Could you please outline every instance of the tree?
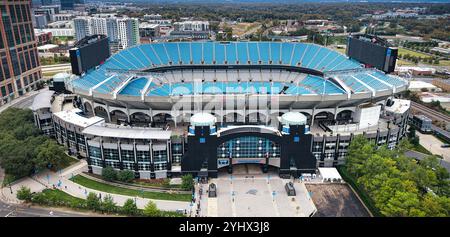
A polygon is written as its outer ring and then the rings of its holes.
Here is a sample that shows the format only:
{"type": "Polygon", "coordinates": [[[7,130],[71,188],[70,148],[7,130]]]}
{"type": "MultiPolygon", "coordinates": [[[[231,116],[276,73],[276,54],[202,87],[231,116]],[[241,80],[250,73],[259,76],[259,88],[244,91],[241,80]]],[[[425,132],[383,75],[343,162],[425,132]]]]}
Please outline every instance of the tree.
{"type": "Polygon", "coordinates": [[[104,180],[108,181],[112,181],[117,180],[117,171],[113,168],[109,166],[102,169],[102,176],[104,180]]]}
{"type": "Polygon", "coordinates": [[[396,191],[392,197],[385,203],[381,205],[379,205],[382,213],[387,216],[395,217],[420,216],[425,216],[426,213],[420,210],[420,201],[416,193],[396,191]]]}
{"type": "Polygon", "coordinates": [[[117,177],[117,178],[119,181],[129,183],[134,180],[135,176],[134,172],[130,170],[122,170],[118,172],[117,177]]]}
{"type": "Polygon", "coordinates": [[[86,202],[87,208],[94,211],[98,211],[101,210],[102,205],[100,197],[98,197],[96,193],[94,193],[90,192],[87,197],[86,202]]]}
{"type": "Polygon", "coordinates": [[[37,148],[37,155],[34,161],[36,169],[42,169],[49,168],[55,171],[63,168],[69,165],[69,161],[66,159],[66,155],[64,149],[60,146],[53,140],[47,140],[41,145],[37,148]]]}
{"type": "Polygon", "coordinates": [[[25,142],[13,139],[4,143],[2,142],[0,146],[0,165],[5,169],[5,173],[15,177],[16,178],[20,178],[29,175],[32,171],[34,167],[32,163],[33,151],[27,146],[25,142]]]}
{"type": "Polygon", "coordinates": [[[103,200],[101,204],[101,207],[102,211],[109,213],[113,213],[116,212],[117,208],[116,204],[113,199],[111,195],[107,194],[109,195],[104,196],[103,200]]]}
{"type": "Polygon", "coordinates": [[[182,181],[181,188],[184,190],[192,190],[194,187],[194,183],[193,178],[191,174],[186,174],[188,175],[184,175],[181,177],[182,181]]]}
{"type": "Polygon", "coordinates": [[[17,191],[16,197],[20,200],[27,201],[27,202],[31,201],[32,195],[30,189],[30,188],[24,186],[20,186],[22,187],[17,191]]]}
{"type": "Polygon", "coordinates": [[[139,211],[134,200],[132,199],[127,199],[122,208],[122,212],[127,215],[132,216],[138,215],[139,211]]]}
{"type": "Polygon", "coordinates": [[[357,177],[359,177],[362,172],[362,166],[365,161],[374,153],[375,149],[375,144],[370,142],[361,135],[357,135],[352,141],[349,146],[348,151],[348,155],[346,160],[347,168],[349,172],[357,177]]]}
{"type": "Polygon", "coordinates": [[[153,217],[160,216],[160,211],[157,207],[155,203],[153,201],[149,201],[145,207],[143,211],[144,215],[146,216],[153,217]]]}

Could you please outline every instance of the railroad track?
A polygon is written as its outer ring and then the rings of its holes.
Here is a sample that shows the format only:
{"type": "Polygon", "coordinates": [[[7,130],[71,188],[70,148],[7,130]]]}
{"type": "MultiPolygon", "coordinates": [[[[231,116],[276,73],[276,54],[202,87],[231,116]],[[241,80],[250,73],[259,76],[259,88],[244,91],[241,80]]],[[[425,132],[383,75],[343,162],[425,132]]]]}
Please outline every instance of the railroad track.
{"type": "Polygon", "coordinates": [[[446,122],[450,123],[450,116],[447,115],[434,110],[427,107],[418,103],[411,101],[411,109],[414,111],[412,112],[421,113],[430,117],[433,119],[441,120],[446,122]]]}

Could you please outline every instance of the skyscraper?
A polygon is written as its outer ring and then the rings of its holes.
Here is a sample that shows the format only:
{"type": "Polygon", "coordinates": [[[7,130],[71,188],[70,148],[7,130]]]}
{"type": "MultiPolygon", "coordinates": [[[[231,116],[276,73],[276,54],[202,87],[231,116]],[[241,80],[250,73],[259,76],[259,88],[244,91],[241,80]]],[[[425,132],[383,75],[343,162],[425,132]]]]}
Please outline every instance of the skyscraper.
{"type": "Polygon", "coordinates": [[[31,0],[19,0],[15,1],[0,1],[0,14],[1,12],[0,24],[0,106],[11,100],[20,96],[36,87],[36,82],[42,77],[37,50],[37,43],[35,37],[32,23],[31,6],[31,0]]]}

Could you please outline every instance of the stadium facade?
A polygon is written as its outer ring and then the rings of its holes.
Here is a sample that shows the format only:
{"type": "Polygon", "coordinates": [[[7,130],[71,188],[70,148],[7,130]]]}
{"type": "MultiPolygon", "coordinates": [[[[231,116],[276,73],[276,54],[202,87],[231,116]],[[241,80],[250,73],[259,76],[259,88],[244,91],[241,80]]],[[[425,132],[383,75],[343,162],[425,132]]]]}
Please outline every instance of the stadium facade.
{"type": "Polygon", "coordinates": [[[117,169],[131,169],[140,178],[157,178],[177,176],[188,173],[200,176],[216,177],[221,170],[233,173],[233,166],[239,164],[259,164],[264,173],[272,166],[283,177],[297,176],[307,173],[314,173],[317,167],[328,167],[343,164],[349,143],[355,135],[362,134],[380,145],[387,144],[392,149],[405,134],[410,102],[394,98],[396,94],[406,90],[408,82],[377,70],[364,68],[360,63],[328,48],[307,43],[255,42],[180,42],[176,43],[158,43],[139,45],[119,52],[94,69],[67,83],[67,89],[77,95],[73,103],[76,108],[52,113],[53,131],[57,140],[68,147],[71,152],[87,158],[90,172],[100,174],[103,167],[111,166],[117,169]]]}

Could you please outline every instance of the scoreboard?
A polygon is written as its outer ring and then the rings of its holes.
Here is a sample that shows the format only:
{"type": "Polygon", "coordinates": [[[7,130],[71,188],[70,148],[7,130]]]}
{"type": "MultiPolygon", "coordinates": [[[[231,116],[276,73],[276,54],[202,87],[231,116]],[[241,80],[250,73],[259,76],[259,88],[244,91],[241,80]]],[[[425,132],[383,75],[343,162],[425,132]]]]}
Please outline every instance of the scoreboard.
{"type": "Polygon", "coordinates": [[[83,39],[83,40],[86,41],[69,50],[70,60],[71,61],[72,73],[76,75],[80,75],[97,66],[103,63],[110,55],[109,42],[107,37],[100,37],[96,39],[95,38],[88,40],[87,38],[83,39]]]}
{"type": "Polygon", "coordinates": [[[398,49],[391,47],[382,44],[374,38],[359,37],[349,36],[347,44],[347,56],[360,62],[365,64],[368,67],[373,67],[383,71],[389,73],[394,71],[398,53],[398,49]]]}

